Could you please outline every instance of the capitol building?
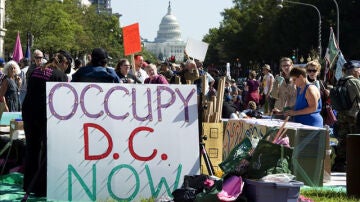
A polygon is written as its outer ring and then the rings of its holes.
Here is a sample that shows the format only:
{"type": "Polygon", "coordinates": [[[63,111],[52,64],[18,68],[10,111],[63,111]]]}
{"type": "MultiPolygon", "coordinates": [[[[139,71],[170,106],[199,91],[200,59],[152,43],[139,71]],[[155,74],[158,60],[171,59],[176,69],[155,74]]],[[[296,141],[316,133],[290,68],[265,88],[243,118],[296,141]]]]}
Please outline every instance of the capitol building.
{"type": "Polygon", "coordinates": [[[184,57],[184,51],[186,44],[181,38],[181,32],[179,24],[175,16],[171,12],[171,5],[169,1],[168,11],[166,15],[162,18],[157,35],[157,36],[153,42],[150,42],[146,40],[143,41],[144,47],[146,49],[150,52],[154,54],[158,59],[163,60],[172,56],[175,56],[176,61],[182,61],[184,57]]]}

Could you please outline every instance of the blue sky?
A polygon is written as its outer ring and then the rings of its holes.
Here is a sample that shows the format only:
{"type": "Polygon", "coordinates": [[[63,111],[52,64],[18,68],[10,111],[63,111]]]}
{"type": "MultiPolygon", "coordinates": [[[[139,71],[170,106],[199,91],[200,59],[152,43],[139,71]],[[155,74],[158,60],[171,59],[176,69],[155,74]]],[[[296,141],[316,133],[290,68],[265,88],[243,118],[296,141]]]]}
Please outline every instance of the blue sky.
{"type": "MultiPolygon", "coordinates": [[[[233,4],[231,0],[171,0],[172,14],[175,15],[179,23],[182,34],[182,38],[185,42],[189,37],[194,39],[201,40],[205,34],[207,34],[209,29],[215,27],[219,27],[222,17],[220,14],[225,8],[230,8],[233,4]]],[[[156,36],[162,17],[166,15],[168,6],[168,0],[112,0],[111,5],[114,13],[119,13],[123,15],[120,19],[121,26],[129,25],[138,22],[140,26],[140,36],[151,41],[153,41],[156,36]]]]}

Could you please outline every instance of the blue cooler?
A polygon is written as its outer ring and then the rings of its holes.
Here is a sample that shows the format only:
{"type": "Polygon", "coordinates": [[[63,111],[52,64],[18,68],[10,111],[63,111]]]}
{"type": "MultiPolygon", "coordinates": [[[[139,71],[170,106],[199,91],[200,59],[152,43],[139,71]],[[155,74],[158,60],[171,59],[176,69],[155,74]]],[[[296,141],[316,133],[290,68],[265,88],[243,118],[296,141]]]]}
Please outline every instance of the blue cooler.
{"type": "Polygon", "coordinates": [[[300,191],[300,187],[304,185],[304,183],[299,181],[291,181],[287,183],[283,183],[265,182],[262,181],[245,179],[245,194],[248,200],[252,202],[297,202],[299,195],[300,191]]]}

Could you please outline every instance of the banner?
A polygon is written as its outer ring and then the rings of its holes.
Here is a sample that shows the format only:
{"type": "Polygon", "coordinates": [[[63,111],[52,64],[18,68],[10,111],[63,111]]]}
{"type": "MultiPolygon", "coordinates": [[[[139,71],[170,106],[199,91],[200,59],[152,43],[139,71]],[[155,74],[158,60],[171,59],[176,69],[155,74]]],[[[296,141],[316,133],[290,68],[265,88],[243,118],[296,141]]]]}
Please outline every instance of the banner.
{"type": "Polygon", "coordinates": [[[171,193],[182,185],[183,176],[199,174],[199,142],[196,85],[140,85],[118,84],[62,83],[49,82],[47,86],[47,126],[48,130],[47,179],[47,195],[48,200],[75,201],[139,201],[142,199],[155,198],[166,196],[171,197],[171,193]]]}
{"type": "Polygon", "coordinates": [[[125,56],[133,54],[139,52],[141,52],[141,42],[140,37],[139,24],[137,23],[131,25],[123,27],[123,36],[124,54],[125,56]]]}

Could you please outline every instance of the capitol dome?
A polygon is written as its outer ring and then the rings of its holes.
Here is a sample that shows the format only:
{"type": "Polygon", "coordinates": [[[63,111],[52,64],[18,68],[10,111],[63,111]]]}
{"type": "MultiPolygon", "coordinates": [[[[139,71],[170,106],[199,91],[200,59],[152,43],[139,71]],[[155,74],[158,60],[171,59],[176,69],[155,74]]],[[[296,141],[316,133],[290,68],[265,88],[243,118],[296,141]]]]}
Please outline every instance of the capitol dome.
{"type": "Polygon", "coordinates": [[[182,41],[181,38],[181,34],[180,27],[175,16],[171,14],[171,6],[169,1],[168,11],[167,14],[163,17],[161,22],[159,26],[159,29],[157,33],[157,37],[155,38],[155,42],[159,43],[163,42],[174,41],[182,41]]]}

